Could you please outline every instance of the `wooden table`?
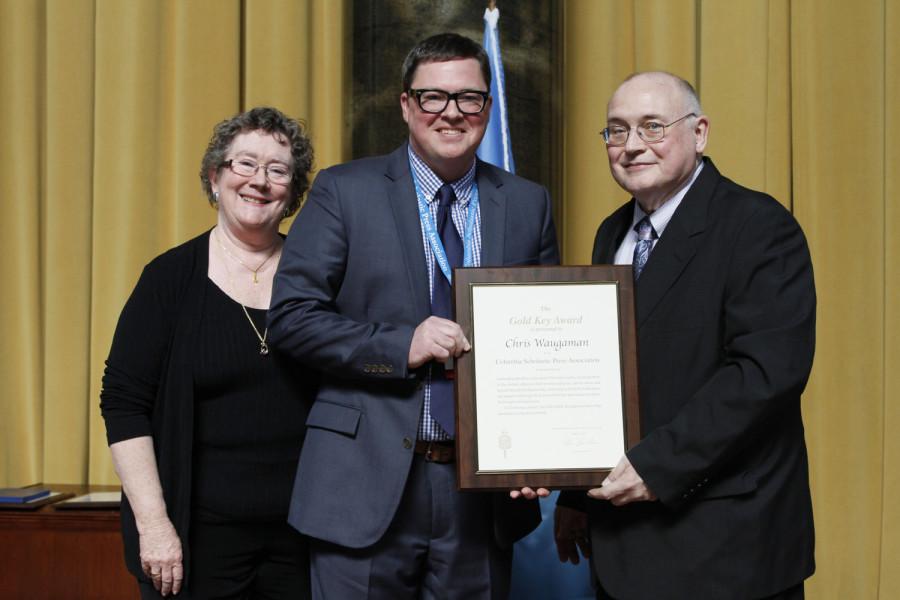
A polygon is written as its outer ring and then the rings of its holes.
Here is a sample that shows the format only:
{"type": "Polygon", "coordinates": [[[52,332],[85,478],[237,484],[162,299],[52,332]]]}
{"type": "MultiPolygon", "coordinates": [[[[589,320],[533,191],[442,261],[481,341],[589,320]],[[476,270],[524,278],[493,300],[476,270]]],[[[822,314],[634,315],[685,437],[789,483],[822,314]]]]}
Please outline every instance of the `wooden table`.
{"type": "MultiPolygon", "coordinates": [[[[58,510],[51,504],[31,510],[0,509],[0,598],[38,600],[83,600],[126,600],[140,597],[135,579],[125,568],[119,520],[119,511],[114,509],[58,510]]],[[[82,494],[90,492],[119,490],[117,486],[88,486],[43,484],[54,491],[82,494]]]]}

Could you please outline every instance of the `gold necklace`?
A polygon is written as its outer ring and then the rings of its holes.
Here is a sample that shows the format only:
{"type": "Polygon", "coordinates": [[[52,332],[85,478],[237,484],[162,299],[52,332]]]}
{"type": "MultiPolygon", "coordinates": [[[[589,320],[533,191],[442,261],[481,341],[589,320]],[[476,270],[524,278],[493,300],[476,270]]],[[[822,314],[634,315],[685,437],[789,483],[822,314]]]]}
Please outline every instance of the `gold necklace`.
{"type": "Polygon", "coordinates": [[[269,255],[262,261],[256,269],[251,268],[238,257],[231,253],[222,242],[218,233],[218,229],[215,230],[216,236],[216,242],[220,247],[229,257],[237,262],[246,269],[252,272],[253,276],[253,284],[258,284],[258,273],[268,262],[276,252],[278,248],[278,244],[276,243],[269,255]]]}
{"type": "Polygon", "coordinates": [[[240,302],[241,306],[245,315],[250,323],[260,343],[260,347],[259,354],[265,356],[269,354],[269,349],[266,342],[267,332],[267,326],[264,331],[264,332],[261,336],[257,327],[250,316],[245,306],[240,302]]]}
{"type": "MultiPolygon", "coordinates": [[[[259,341],[260,345],[259,351],[260,355],[265,356],[269,355],[269,348],[266,341],[268,330],[266,326],[262,335],[260,334],[256,325],[250,316],[246,306],[241,302],[236,300],[240,305],[254,332],[259,341]]],[[[229,283],[233,291],[236,291],[231,272],[226,262],[224,264],[229,281],[229,283]]],[[[228,252],[217,238],[217,241],[222,248],[227,254],[228,252]]]]}

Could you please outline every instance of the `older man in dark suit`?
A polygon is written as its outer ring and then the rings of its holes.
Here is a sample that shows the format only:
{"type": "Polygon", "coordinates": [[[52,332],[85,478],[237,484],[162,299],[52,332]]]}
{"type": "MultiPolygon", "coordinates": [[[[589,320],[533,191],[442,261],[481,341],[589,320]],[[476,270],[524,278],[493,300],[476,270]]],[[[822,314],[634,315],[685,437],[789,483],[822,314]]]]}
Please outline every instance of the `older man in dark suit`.
{"type": "Polygon", "coordinates": [[[479,44],[455,34],[444,34],[422,41],[406,58],[400,106],[409,130],[409,142],[388,155],[353,162],[321,171],[287,239],[273,292],[269,336],[283,351],[323,372],[321,387],[307,421],[308,431],[300,460],[289,519],[296,528],[311,537],[311,562],[314,597],[327,600],[428,598],[505,599],[508,594],[512,544],[541,520],[536,501],[513,500],[506,494],[458,493],[455,480],[453,390],[442,365],[471,347],[450,313],[450,280],[454,266],[496,266],[558,263],[558,251],[547,190],[475,159],[488,120],[490,71],[485,53],[479,44]]]}
{"type": "Polygon", "coordinates": [[[722,175],[704,154],[709,126],[692,86],[669,73],[652,72],[633,75],[620,86],[609,101],[605,137],[612,176],[634,198],[602,222],[595,239],[593,262],[634,265],[643,439],[624,456],[599,489],[563,495],[556,513],[557,545],[561,560],[578,561],[578,547],[591,555],[600,587],[598,598],[639,599],[715,599],[803,598],[803,580],[814,572],[814,534],[800,401],[813,361],[816,299],[810,257],[804,236],[793,216],[771,197],[739,186],[722,175]]]}

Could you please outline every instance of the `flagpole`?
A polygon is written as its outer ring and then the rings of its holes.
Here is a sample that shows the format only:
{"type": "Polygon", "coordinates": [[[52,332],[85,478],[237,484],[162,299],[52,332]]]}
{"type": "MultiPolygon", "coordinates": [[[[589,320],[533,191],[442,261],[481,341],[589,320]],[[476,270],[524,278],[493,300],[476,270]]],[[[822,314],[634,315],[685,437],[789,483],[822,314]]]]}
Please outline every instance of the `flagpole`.
{"type": "Polygon", "coordinates": [[[496,2],[491,1],[484,15],[485,27],[483,45],[487,54],[492,76],[490,93],[492,101],[487,129],[477,152],[479,158],[514,174],[515,166],[511,145],[505,89],[505,79],[501,55],[498,29],[499,11],[496,7],[496,2]]]}

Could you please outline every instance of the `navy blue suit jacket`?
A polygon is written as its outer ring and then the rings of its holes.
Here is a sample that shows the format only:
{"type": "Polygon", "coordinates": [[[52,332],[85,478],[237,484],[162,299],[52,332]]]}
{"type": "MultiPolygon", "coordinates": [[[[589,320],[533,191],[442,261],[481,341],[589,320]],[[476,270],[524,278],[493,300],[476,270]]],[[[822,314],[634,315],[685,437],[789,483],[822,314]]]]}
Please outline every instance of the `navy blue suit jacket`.
{"type": "MultiPolygon", "coordinates": [[[[298,467],[289,520],[302,533],[347,547],[360,548],[378,542],[393,519],[409,474],[424,395],[421,372],[407,369],[408,354],[415,327],[430,315],[429,285],[417,205],[406,144],[389,155],[355,161],[321,171],[287,238],[275,283],[269,318],[269,337],[282,351],[323,372],[321,387],[307,419],[308,430],[298,467]]],[[[482,266],[558,264],[558,251],[549,196],[544,188],[479,161],[476,170],[482,218],[482,266]]],[[[535,527],[540,519],[537,502],[507,502],[499,493],[495,498],[495,534],[499,543],[508,545],[535,527]]]]}
{"type": "MultiPolygon", "coordinates": [[[[771,595],[797,584],[814,572],[814,534],[800,401],[813,361],[816,299],[811,262],[805,238],[793,216],[771,197],[742,187],[722,176],[709,159],[672,217],[635,286],[642,438],[626,455],[659,500],[615,507],[607,502],[587,501],[592,531],[593,562],[601,584],[613,597],[630,599],[757,598],[771,595]]],[[[598,228],[592,262],[611,263],[633,220],[633,199],[606,219],[598,228]]],[[[574,495],[568,493],[561,503],[569,503],[574,495]]]]}

